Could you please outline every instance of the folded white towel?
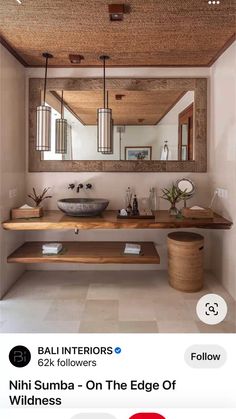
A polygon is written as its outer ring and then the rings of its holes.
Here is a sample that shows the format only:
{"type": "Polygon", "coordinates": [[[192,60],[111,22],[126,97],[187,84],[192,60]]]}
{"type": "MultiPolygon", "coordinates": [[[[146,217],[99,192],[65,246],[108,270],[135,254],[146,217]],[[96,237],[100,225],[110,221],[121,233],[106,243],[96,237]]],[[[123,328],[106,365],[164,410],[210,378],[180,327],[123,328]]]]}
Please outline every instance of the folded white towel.
{"type": "Polygon", "coordinates": [[[140,254],[141,250],[141,246],[137,244],[127,243],[126,242],[124,253],[127,254],[140,254]]]}
{"type": "Polygon", "coordinates": [[[168,150],[163,148],[161,152],[161,156],[160,160],[171,160],[171,151],[169,148],[168,150]]]}
{"type": "Polygon", "coordinates": [[[190,208],[192,210],[203,210],[205,209],[199,206],[196,205],[190,208]]]}
{"type": "Polygon", "coordinates": [[[36,207],[29,206],[28,204],[24,204],[26,205],[22,205],[22,206],[18,208],[21,209],[31,209],[36,207]]]}
{"type": "Polygon", "coordinates": [[[48,248],[46,249],[55,249],[62,248],[62,244],[60,243],[46,243],[42,245],[42,248],[44,249],[48,248]]]}
{"type": "Polygon", "coordinates": [[[128,214],[126,210],[125,209],[121,209],[120,211],[120,215],[123,216],[127,216],[128,214]]]}
{"type": "Polygon", "coordinates": [[[62,247],[63,247],[61,243],[44,243],[42,247],[42,253],[45,254],[55,254],[59,253],[62,249],[62,247]]]}
{"type": "Polygon", "coordinates": [[[57,251],[53,251],[49,250],[51,251],[43,250],[42,249],[42,254],[47,255],[56,255],[60,253],[61,251],[62,250],[57,251]]]}

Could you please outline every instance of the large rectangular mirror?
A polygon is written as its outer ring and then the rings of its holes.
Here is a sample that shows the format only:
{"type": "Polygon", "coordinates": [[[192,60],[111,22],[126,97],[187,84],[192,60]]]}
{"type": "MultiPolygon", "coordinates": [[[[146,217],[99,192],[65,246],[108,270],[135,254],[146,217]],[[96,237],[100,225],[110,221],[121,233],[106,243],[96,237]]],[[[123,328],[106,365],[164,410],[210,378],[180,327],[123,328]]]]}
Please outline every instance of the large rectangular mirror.
{"type": "Polygon", "coordinates": [[[36,107],[41,103],[43,88],[43,79],[30,79],[30,158],[29,163],[30,171],[202,171],[206,171],[206,120],[207,84],[205,79],[108,79],[107,83],[109,106],[112,110],[113,126],[113,154],[103,154],[97,151],[97,109],[103,107],[102,79],[49,79],[46,97],[46,103],[52,108],[51,135],[51,151],[43,152],[35,151],[36,121],[36,107]],[[63,92],[64,117],[67,121],[67,148],[64,154],[55,153],[55,120],[60,118],[62,90],[63,92]]]}

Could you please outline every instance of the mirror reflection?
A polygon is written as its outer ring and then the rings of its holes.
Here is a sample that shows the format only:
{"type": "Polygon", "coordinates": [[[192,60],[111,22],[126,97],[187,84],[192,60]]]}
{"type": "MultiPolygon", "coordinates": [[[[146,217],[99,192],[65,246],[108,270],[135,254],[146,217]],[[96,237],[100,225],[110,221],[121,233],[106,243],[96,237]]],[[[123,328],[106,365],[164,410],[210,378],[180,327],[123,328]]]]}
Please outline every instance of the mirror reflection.
{"type": "Polygon", "coordinates": [[[113,126],[113,154],[103,154],[97,151],[97,109],[103,107],[103,91],[63,91],[64,117],[67,121],[67,145],[65,154],[56,153],[55,128],[56,122],[61,116],[61,91],[48,91],[46,97],[46,104],[52,108],[51,137],[51,151],[41,153],[43,160],[181,160],[194,160],[193,152],[194,148],[194,91],[169,90],[145,91],[128,91],[119,89],[109,91],[108,104],[112,110],[113,126]]]}

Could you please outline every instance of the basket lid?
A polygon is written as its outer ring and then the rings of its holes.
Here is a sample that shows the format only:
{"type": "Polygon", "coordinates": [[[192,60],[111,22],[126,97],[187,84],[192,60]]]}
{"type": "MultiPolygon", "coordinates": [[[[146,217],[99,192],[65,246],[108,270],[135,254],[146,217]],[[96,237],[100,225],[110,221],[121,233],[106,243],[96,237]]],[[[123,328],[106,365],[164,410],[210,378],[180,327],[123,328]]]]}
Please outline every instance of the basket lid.
{"type": "Polygon", "coordinates": [[[168,238],[175,241],[182,242],[191,242],[203,240],[205,238],[201,235],[196,233],[188,232],[173,232],[168,234],[168,238]]]}

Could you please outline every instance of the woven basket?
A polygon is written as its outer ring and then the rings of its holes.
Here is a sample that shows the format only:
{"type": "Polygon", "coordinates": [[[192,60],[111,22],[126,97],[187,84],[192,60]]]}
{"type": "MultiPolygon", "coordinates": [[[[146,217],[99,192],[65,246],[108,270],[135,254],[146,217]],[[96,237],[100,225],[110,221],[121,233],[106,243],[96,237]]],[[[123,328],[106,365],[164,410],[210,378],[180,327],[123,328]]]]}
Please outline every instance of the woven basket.
{"type": "Polygon", "coordinates": [[[204,248],[204,237],[198,234],[185,232],[177,232],[168,234],[168,268],[170,285],[175,289],[186,292],[198,292],[203,286],[203,270],[204,248]]]}

